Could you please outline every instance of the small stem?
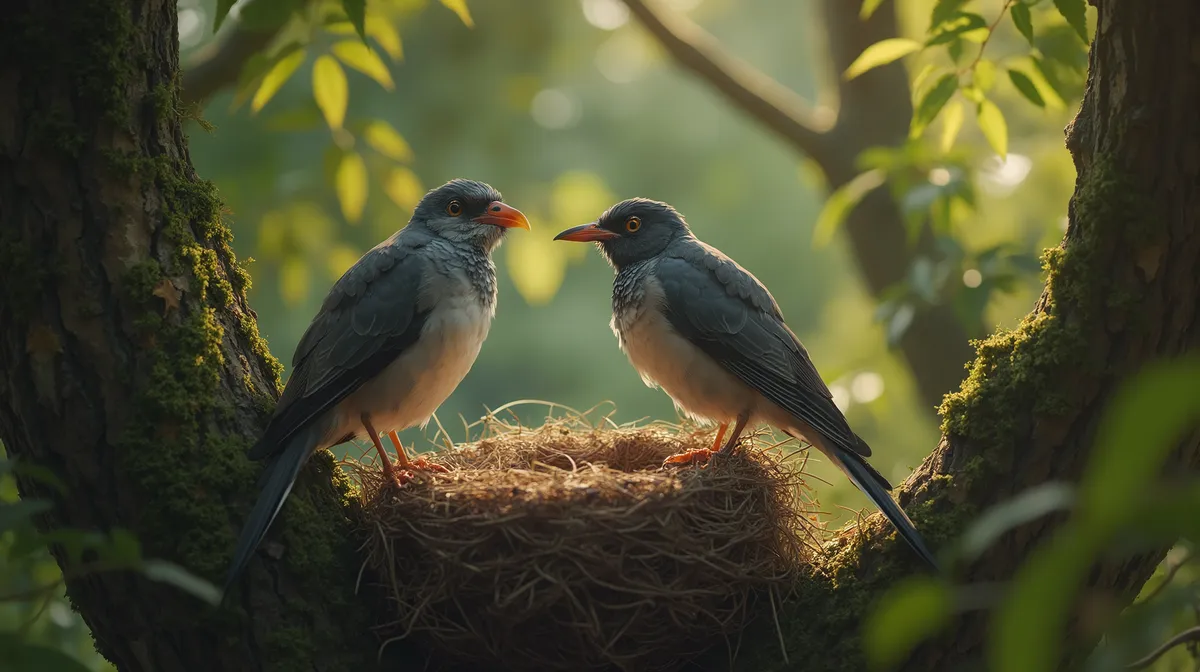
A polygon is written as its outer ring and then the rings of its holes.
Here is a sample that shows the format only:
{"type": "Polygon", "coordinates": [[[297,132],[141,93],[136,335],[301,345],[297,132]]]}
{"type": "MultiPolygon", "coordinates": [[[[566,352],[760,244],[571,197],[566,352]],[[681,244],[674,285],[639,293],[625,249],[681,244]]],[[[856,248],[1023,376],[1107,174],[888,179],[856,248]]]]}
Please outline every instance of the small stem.
{"type": "Polygon", "coordinates": [[[1016,0],[1006,0],[998,16],[988,27],[988,33],[981,45],[976,56],[969,65],[959,71],[959,75],[964,74],[968,71],[974,70],[981,58],[991,38],[999,24],[1016,0]]]}

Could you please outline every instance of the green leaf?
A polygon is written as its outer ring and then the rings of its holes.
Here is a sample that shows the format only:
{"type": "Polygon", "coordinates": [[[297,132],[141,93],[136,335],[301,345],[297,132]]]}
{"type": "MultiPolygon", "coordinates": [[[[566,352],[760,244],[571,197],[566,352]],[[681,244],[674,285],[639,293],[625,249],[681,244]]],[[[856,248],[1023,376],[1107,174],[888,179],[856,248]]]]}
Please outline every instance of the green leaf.
{"type": "Polygon", "coordinates": [[[1086,12],[1085,0],[1054,0],[1055,7],[1085,44],[1089,43],[1087,31],[1086,12]]]}
{"type": "Polygon", "coordinates": [[[1006,122],[999,108],[989,100],[985,99],[978,103],[977,112],[977,122],[989,145],[1002,159],[1006,158],[1008,138],[1006,122]]]}
{"type": "Polygon", "coordinates": [[[958,88],[959,83],[957,74],[949,73],[941,76],[919,102],[914,113],[910,130],[910,137],[919,137],[924,130],[936,117],[958,88]]]}
{"type": "Polygon", "coordinates": [[[899,582],[882,596],[864,622],[864,646],[868,665],[874,669],[887,669],[901,663],[919,643],[940,631],[952,615],[954,598],[951,588],[945,582],[929,577],[912,577],[899,582]]]}
{"type": "Polygon", "coordinates": [[[1042,64],[1035,58],[1031,58],[1032,67],[1022,70],[1031,81],[1044,101],[1048,109],[1058,110],[1065,107],[1065,103],[1056,87],[1048,80],[1043,72],[1042,64]]]}
{"type": "Polygon", "coordinates": [[[1017,70],[1009,69],[1008,74],[1010,80],[1020,93],[1028,100],[1039,107],[1044,108],[1046,104],[1039,92],[1037,88],[1027,75],[1017,70]]]}
{"type": "Polygon", "coordinates": [[[140,564],[142,557],[141,546],[139,541],[130,531],[122,529],[114,529],[110,534],[110,541],[99,553],[101,560],[107,564],[122,567],[135,567],[140,564]]]}
{"type": "Polygon", "coordinates": [[[217,0],[216,5],[216,9],[214,17],[213,31],[214,33],[219,30],[221,26],[233,5],[236,3],[236,0],[217,0]]]}
{"type": "Polygon", "coordinates": [[[221,603],[221,593],[213,584],[192,574],[185,569],[172,563],[160,560],[146,560],[141,567],[142,572],[148,579],[172,585],[215,606],[221,603]]]}
{"type": "Polygon", "coordinates": [[[879,6],[882,4],[883,0],[863,0],[863,3],[860,9],[860,20],[864,21],[870,18],[879,6]]]}
{"type": "Polygon", "coordinates": [[[906,55],[919,51],[922,47],[920,43],[913,40],[902,38],[889,38],[868,46],[845,71],[844,78],[850,80],[872,69],[892,62],[906,55]]]}
{"type": "Polygon", "coordinates": [[[883,170],[873,169],[860,174],[830,194],[817,218],[813,234],[813,247],[819,249],[829,243],[849,213],[862,199],[866,194],[882,185],[885,181],[886,175],[883,170]]]}
{"type": "Polygon", "coordinates": [[[279,274],[279,286],[281,298],[287,307],[292,307],[306,298],[309,292],[310,275],[309,266],[302,258],[292,256],[284,260],[280,267],[279,274]]]}
{"type": "Polygon", "coordinates": [[[385,180],[384,185],[384,190],[386,194],[398,207],[407,212],[412,210],[423,195],[425,190],[418,176],[411,170],[405,167],[400,166],[392,169],[385,180]]]}
{"type": "Polygon", "coordinates": [[[366,39],[365,22],[366,15],[365,0],[342,0],[342,7],[353,26],[363,42],[365,43],[366,39]]]}
{"type": "Polygon", "coordinates": [[[958,12],[960,8],[966,4],[968,0],[938,0],[931,12],[930,26],[927,32],[932,32],[940,25],[955,16],[958,12]]]}
{"type": "Polygon", "coordinates": [[[383,120],[373,120],[365,128],[362,135],[365,141],[376,151],[394,160],[402,162],[410,162],[413,158],[413,153],[410,147],[403,137],[387,122],[383,120]]]}
{"type": "Polygon", "coordinates": [[[52,502],[39,499],[28,499],[10,503],[0,503],[0,533],[7,531],[31,520],[35,516],[53,508],[52,502]]]}
{"type": "Polygon", "coordinates": [[[926,41],[925,46],[934,46],[950,42],[956,38],[970,32],[982,29],[987,31],[988,25],[985,19],[980,15],[973,13],[959,12],[951,19],[942,23],[936,27],[934,34],[926,41]]]}
{"type": "Polygon", "coordinates": [[[251,101],[251,109],[255,114],[264,107],[298,68],[306,57],[306,51],[302,49],[297,49],[275,63],[263,78],[251,101]]]}
{"type": "Polygon", "coordinates": [[[30,670],[64,672],[90,672],[90,669],[79,660],[68,655],[63,651],[49,646],[27,642],[15,634],[4,632],[0,634],[0,660],[4,660],[4,670],[30,670]]]}
{"type": "Polygon", "coordinates": [[[273,32],[283,26],[304,4],[304,0],[257,0],[243,4],[238,17],[239,29],[273,32]]]}
{"type": "Polygon", "coordinates": [[[1010,15],[1015,26],[1031,45],[1033,45],[1034,37],[1031,14],[1028,6],[1019,2],[1012,5],[1010,11],[1010,15]]]}
{"type": "Polygon", "coordinates": [[[344,217],[349,223],[356,223],[361,219],[368,192],[367,171],[365,163],[361,155],[356,152],[348,152],[343,157],[335,175],[335,188],[344,217]]]}
{"type": "Polygon", "coordinates": [[[348,101],[348,86],[344,71],[333,57],[327,55],[323,55],[317,58],[313,68],[313,93],[316,104],[321,111],[330,129],[341,129],[344,122],[348,101]]]}
{"type": "Polygon", "coordinates": [[[964,105],[960,102],[956,102],[946,107],[942,117],[942,134],[940,140],[940,148],[943,153],[949,152],[952,148],[955,140],[962,127],[965,115],[964,112],[964,105]]]}
{"type": "Polygon", "coordinates": [[[989,90],[993,87],[995,82],[996,68],[994,62],[986,59],[981,59],[977,61],[973,70],[973,82],[980,90],[985,92],[989,90]]]}
{"type": "Polygon", "coordinates": [[[343,63],[361,72],[374,80],[387,90],[394,90],[394,84],[390,72],[384,63],[363,41],[339,41],[331,46],[331,50],[343,63]]]}
{"type": "Polygon", "coordinates": [[[1053,512],[1070,508],[1075,500],[1075,493],[1071,484],[1051,482],[1033,487],[987,510],[974,521],[963,536],[959,546],[963,560],[970,562],[987,550],[1001,536],[1014,528],[1053,512]]]}
{"type": "Polygon", "coordinates": [[[441,4],[455,12],[463,23],[468,27],[473,27],[473,21],[469,11],[465,0],[441,0],[441,4]]]}

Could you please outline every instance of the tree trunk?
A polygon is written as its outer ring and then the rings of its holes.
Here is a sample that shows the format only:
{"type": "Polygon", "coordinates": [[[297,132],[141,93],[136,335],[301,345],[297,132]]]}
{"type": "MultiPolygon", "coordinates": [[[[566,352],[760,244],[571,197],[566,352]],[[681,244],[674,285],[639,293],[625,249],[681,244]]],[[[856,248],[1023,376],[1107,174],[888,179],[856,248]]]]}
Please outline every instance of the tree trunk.
{"type": "MultiPolygon", "coordinates": [[[[277,394],[279,369],[260,339],[244,294],[248,279],[232,256],[214,189],[194,176],[178,116],[176,20],[173,0],[19,0],[0,26],[0,435],[11,455],[49,468],[69,486],[64,496],[21,482],[22,494],[55,498],[57,507],[42,525],[131,530],[143,541],[145,555],[173,560],[211,579],[221,578],[243,513],[254,496],[255,468],[243,458],[277,394]]],[[[934,544],[946,544],[978,511],[1041,481],[1079,476],[1104,403],[1115,385],[1147,361],[1197,347],[1200,297],[1200,59],[1200,7],[1192,0],[1108,0],[1101,8],[1086,98],[1067,140],[1079,172],[1065,243],[1048,253],[1048,285],[1034,312],[1014,331],[995,335],[982,346],[965,385],[943,405],[945,438],[903,489],[913,518],[934,544]]],[[[230,610],[207,609],[175,590],[129,575],[99,575],[69,581],[68,593],[94,632],[99,650],[123,670],[367,669],[375,663],[371,601],[353,593],[359,565],[346,486],[326,452],[305,471],[266,546],[271,560],[257,560],[230,610]]],[[[874,595],[913,569],[907,552],[876,516],[864,534],[844,542],[824,577],[811,579],[781,615],[781,627],[798,670],[862,669],[858,627],[874,595]]],[[[970,616],[909,661],[911,670],[966,670],[979,666],[984,620],[970,616]]],[[[1003,580],[1050,527],[1039,522],[1008,536],[962,578],[971,581],[1003,580]]],[[[1162,556],[1158,553],[1097,564],[1090,585],[1127,603],[1162,556]]],[[[757,628],[763,639],[743,644],[739,666],[752,670],[779,667],[773,628],[757,628]]],[[[1176,452],[1176,469],[1200,464],[1200,447],[1193,439],[1176,452]]]]}
{"type": "MultiPolygon", "coordinates": [[[[1066,134],[1077,171],[1076,189],[1069,205],[1069,229],[1061,245],[1046,252],[1047,284],[1037,305],[1016,330],[996,334],[981,344],[966,381],[941,406],[944,436],[937,449],[909,479],[899,495],[916,524],[936,547],[949,543],[984,509],[1047,480],[1077,480],[1083,469],[1105,406],[1116,386],[1149,361],[1195,351],[1200,344],[1200,113],[1200,4],[1192,0],[1104,0],[1098,8],[1098,27],[1091,51],[1087,90],[1080,110],[1066,134]]],[[[879,592],[913,570],[907,551],[877,514],[864,535],[845,539],[824,575],[809,580],[781,619],[793,666],[782,665],[772,628],[741,648],[759,653],[740,662],[739,669],[854,670],[864,668],[859,637],[863,615],[879,592]]],[[[958,619],[941,638],[919,649],[903,668],[915,672],[981,670],[987,615],[977,612],[958,619]]],[[[1087,579],[1087,590],[1117,609],[1129,605],[1168,549],[1131,557],[1109,556],[1097,561],[1087,579]]],[[[1044,518],[1006,535],[977,562],[955,576],[966,584],[1008,580],[1031,549],[1055,530],[1055,522],[1044,518]]],[[[1200,438],[1194,435],[1179,446],[1168,468],[1174,472],[1200,470],[1200,438]]]]}
{"type": "MultiPolygon", "coordinates": [[[[70,487],[65,496],[21,482],[22,495],[55,498],[57,508],[40,524],[102,530],[129,528],[142,542],[144,555],[172,560],[214,581],[223,576],[243,513],[254,498],[256,469],[243,455],[261,428],[277,394],[280,368],[260,338],[244,293],[250,280],[232,255],[214,187],[194,176],[178,110],[178,46],[175,0],[19,0],[0,23],[0,232],[0,435],[10,456],[49,468],[70,487]]],[[[279,560],[252,564],[245,593],[231,596],[232,609],[212,610],[174,589],[127,574],[101,574],[68,581],[68,595],[92,629],[99,651],[123,670],[361,670],[374,665],[376,648],[363,599],[354,595],[357,561],[344,479],[332,478],[333,461],[328,453],[316,457],[292,496],[267,547],[279,560]]]]}

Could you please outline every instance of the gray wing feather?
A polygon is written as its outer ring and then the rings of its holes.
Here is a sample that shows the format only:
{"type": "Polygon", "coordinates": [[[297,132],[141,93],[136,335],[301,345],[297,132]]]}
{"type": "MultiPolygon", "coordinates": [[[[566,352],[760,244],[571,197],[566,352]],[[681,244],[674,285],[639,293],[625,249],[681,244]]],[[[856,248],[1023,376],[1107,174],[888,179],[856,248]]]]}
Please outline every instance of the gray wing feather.
{"type": "Polygon", "coordinates": [[[273,454],[287,439],[370,379],[417,340],[429,309],[418,301],[426,264],[419,251],[423,241],[396,245],[390,239],[368,252],[338,280],[327,296],[319,312],[302,337],[293,358],[293,371],[263,437],[249,453],[255,460],[273,454]]]}
{"type": "Polygon", "coordinates": [[[663,288],[665,299],[664,313],[677,331],[750,387],[797,418],[821,432],[824,437],[842,448],[869,456],[869,448],[853,433],[802,344],[784,322],[778,305],[765,287],[750,273],[717,250],[697,241],[674,250],[659,260],[655,274],[663,288]]]}

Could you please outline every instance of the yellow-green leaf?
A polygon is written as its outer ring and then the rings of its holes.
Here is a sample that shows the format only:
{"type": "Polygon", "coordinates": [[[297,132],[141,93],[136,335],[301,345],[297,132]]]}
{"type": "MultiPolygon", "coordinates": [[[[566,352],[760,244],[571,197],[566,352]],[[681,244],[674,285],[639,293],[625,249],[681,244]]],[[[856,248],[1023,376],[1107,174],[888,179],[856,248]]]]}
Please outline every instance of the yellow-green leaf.
{"type": "Polygon", "coordinates": [[[361,217],[365,204],[368,192],[367,171],[363,158],[357,152],[350,152],[344,155],[338,167],[335,178],[335,188],[344,217],[349,223],[357,223],[361,217]]]}
{"type": "Polygon", "coordinates": [[[282,86],[300,66],[306,55],[305,50],[301,49],[292,52],[280,60],[267,72],[255,93],[251,102],[252,112],[257,112],[262,109],[282,86]]]}
{"type": "Polygon", "coordinates": [[[376,151],[396,161],[409,162],[413,159],[413,153],[410,147],[403,137],[387,122],[383,120],[373,120],[365,128],[363,132],[363,139],[376,151]]]}
{"type": "Polygon", "coordinates": [[[880,5],[882,4],[883,0],[864,0],[860,10],[860,20],[865,20],[869,19],[880,5]]]}
{"type": "Polygon", "coordinates": [[[940,148],[943,153],[949,152],[952,148],[963,123],[965,117],[963,104],[957,101],[946,107],[942,115],[942,132],[940,140],[940,148]]]}
{"type": "Polygon", "coordinates": [[[1036,62],[1031,59],[1032,67],[1024,68],[1021,70],[1030,80],[1045,103],[1047,109],[1058,110],[1065,108],[1065,102],[1054,87],[1047,81],[1044,75],[1038,67],[1036,62]]]}
{"type": "Polygon", "coordinates": [[[1018,1],[1012,4],[1010,11],[1010,15],[1015,26],[1032,46],[1034,42],[1034,34],[1031,13],[1028,5],[1018,1]]]}
{"type": "Polygon", "coordinates": [[[424,194],[424,189],[419,178],[409,169],[405,167],[395,167],[389,173],[384,182],[384,191],[393,202],[405,211],[411,211],[416,205],[424,194]]]}
{"type": "Polygon", "coordinates": [[[565,275],[566,259],[564,255],[566,246],[553,242],[551,237],[532,232],[523,232],[524,235],[510,236],[505,246],[506,252],[507,270],[517,290],[530,305],[544,305],[552,299],[561,285],[565,275]]]}
{"type": "Polygon", "coordinates": [[[910,39],[902,38],[889,38],[873,44],[867,47],[846,70],[844,74],[845,79],[850,80],[874,68],[888,64],[906,55],[919,51],[923,47],[920,43],[910,39]]]}
{"type": "Polygon", "coordinates": [[[361,256],[355,249],[344,244],[340,244],[335,246],[328,256],[326,262],[330,278],[335,280],[339,278],[354,264],[358,261],[361,256]]]}
{"type": "MultiPolygon", "coordinates": [[[[385,18],[377,15],[371,15],[366,18],[365,30],[368,36],[373,37],[379,45],[389,56],[394,62],[403,59],[403,54],[401,37],[393,24],[385,18]]],[[[355,29],[350,23],[340,22],[326,27],[327,32],[338,35],[351,36],[357,34],[355,29]]]]}
{"type": "Polygon", "coordinates": [[[973,82],[980,90],[985,92],[989,90],[993,87],[995,82],[996,68],[994,62],[986,59],[980,59],[975,65],[973,73],[973,82]]]}
{"type": "Polygon", "coordinates": [[[309,268],[307,263],[299,257],[291,257],[284,261],[280,268],[280,276],[279,285],[281,297],[285,305],[293,306],[304,300],[307,296],[309,291],[309,268]]]}
{"type": "Polygon", "coordinates": [[[322,55],[315,60],[313,71],[313,93],[315,101],[331,129],[341,128],[344,122],[348,99],[348,86],[344,71],[333,57],[326,55],[322,55]]]}
{"type": "Polygon", "coordinates": [[[338,42],[331,46],[331,50],[342,62],[372,78],[387,90],[394,90],[394,83],[387,67],[381,59],[364,43],[360,41],[347,40],[338,42]]]}
{"type": "Polygon", "coordinates": [[[456,13],[464,24],[468,27],[473,27],[473,21],[470,14],[465,0],[441,0],[442,4],[456,13]]]}
{"type": "Polygon", "coordinates": [[[958,89],[959,83],[957,73],[948,73],[941,76],[933,86],[926,92],[916,107],[911,123],[910,136],[914,138],[919,137],[926,127],[933,121],[944,106],[958,89]]]}
{"type": "Polygon", "coordinates": [[[881,169],[873,169],[857,176],[830,194],[817,218],[813,234],[813,246],[818,249],[828,244],[849,213],[862,199],[866,194],[884,183],[886,175],[881,169]]]}
{"type": "Polygon", "coordinates": [[[1006,158],[1008,138],[1006,122],[999,108],[991,100],[984,99],[978,104],[977,113],[977,122],[990,147],[1002,158],[1006,158]]]}
{"type": "Polygon", "coordinates": [[[1028,100],[1039,107],[1045,107],[1045,102],[1042,98],[1036,87],[1027,75],[1016,70],[1008,69],[1008,75],[1012,83],[1023,96],[1028,100]]]}

